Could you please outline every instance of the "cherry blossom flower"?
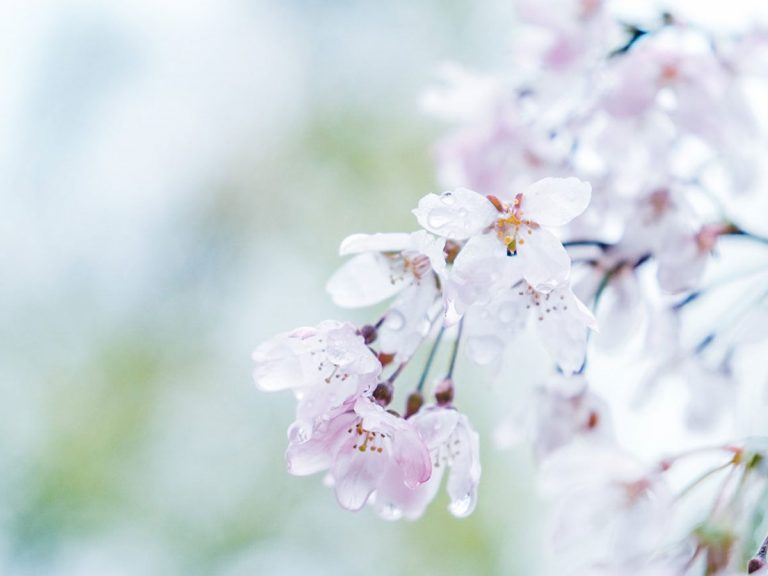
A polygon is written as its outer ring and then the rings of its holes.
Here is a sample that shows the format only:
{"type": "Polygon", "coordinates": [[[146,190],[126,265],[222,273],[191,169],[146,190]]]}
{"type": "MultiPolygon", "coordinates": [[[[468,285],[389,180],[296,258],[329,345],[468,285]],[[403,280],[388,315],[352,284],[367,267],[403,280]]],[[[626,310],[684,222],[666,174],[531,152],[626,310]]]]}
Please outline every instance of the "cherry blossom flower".
{"type": "Polygon", "coordinates": [[[575,572],[584,567],[612,566],[620,572],[624,567],[647,558],[663,543],[665,537],[664,528],[669,525],[672,494],[657,471],[650,470],[612,444],[575,442],[556,452],[544,462],[541,471],[541,486],[544,494],[554,498],[552,539],[558,556],[566,559],[575,572]]]}
{"type": "Polygon", "coordinates": [[[369,306],[397,295],[376,332],[382,352],[394,355],[400,363],[410,357],[428,332],[435,314],[434,310],[441,297],[438,288],[438,276],[445,273],[444,239],[435,237],[423,230],[412,234],[377,234],[371,235],[357,234],[344,239],[340,249],[341,255],[354,255],[328,280],[327,289],[337,305],[351,308],[369,306]]]}
{"type": "Polygon", "coordinates": [[[586,378],[582,375],[565,376],[561,375],[554,375],[538,388],[534,409],[534,423],[532,443],[536,457],[542,461],[578,437],[583,441],[609,442],[613,440],[613,430],[608,404],[588,387],[586,378]]]}
{"type": "Polygon", "coordinates": [[[565,225],[585,210],[590,200],[591,190],[590,185],[575,178],[545,178],[533,184],[525,191],[516,195],[511,206],[496,199],[488,199],[469,190],[462,189],[446,192],[441,195],[431,194],[422,198],[414,212],[421,226],[436,235],[457,240],[474,240],[488,234],[494,234],[498,241],[493,247],[496,254],[508,253],[518,256],[521,276],[538,291],[549,291],[567,280],[570,270],[570,258],[559,240],[546,227],[565,225]]]}
{"type": "MultiPolygon", "coordinates": [[[[408,420],[428,447],[432,463],[432,475],[429,481],[415,488],[409,488],[395,477],[385,483],[376,493],[376,506],[383,517],[391,519],[402,517],[413,519],[420,517],[428,505],[434,498],[439,488],[446,469],[450,469],[447,485],[447,491],[450,498],[449,510],[454,516],[464,517],[470,514],[475,508],[481,471],[479,456],[479,438],[466,416],[453,408],[434,406],[423,408],[408,420]]],[[[391,474],[399,474],[398,470],[390,469],[391,474]]]]}
{"type": "Polygon", "coordinates": [[[584,362],[588,329],[597,330],[597,323],[593,315],[575,295],[567,283],[547,292],[540,292],[522,282],[508,290],[499,292],[489,303],[472,305],[466,315],[467,353],[477,364],[488,364],[496,360],[504,349],[525,327],[530,317],[536,324],[542,343],[563,372],[568,374],[578,371],[584,362]]]}
{"type": "Polygon", "coordinates": [[[345,402],[372,391],[376,384],[382,368],[374,353],[366,345],[364,339],[353,324],[334,321],[324,321],[316,327],[301,328],[277,336],[258,347],[253,354],[255,365],[253,376],[257,388],[263,391],[293,390],[298,400],[297,420],[302,423],[302,427],[311,429],[315,420],[326,417],[335,409],[339,409],[345,402]]]}
{"type": "Polygon", "coordinates": [[[671,233],[664,239],[664,243],[667,248],[657,254],[658,270],[658,279],[660,287],[667,292],[674,293],[695,289],[699,285],[712,252],[720,235],[727,230],[728,226],[718,225],[706,225],[697,230],[675,231],[671,233]]]}
{"type": "Polygon", "coordinates": [[[429,480],[432,470],[429,452],[419,434],[409,422],[388,412],[367,398],[359,398],[350,409],[316,425],[311,437],[307,439],[293,433],[289,435],[290,443],[286,453],[286,459],[289,472],[295,475],[309,475],[328,469],[339,504],[349,510],[360,510],[374,491],[415,489],[429,480]]]}

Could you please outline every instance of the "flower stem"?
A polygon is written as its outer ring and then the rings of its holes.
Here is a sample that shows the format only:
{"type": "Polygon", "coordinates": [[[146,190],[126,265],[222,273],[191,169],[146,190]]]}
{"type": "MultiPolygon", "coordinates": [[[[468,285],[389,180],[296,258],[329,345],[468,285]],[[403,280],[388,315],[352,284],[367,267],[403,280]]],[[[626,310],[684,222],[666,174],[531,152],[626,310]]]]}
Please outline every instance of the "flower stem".
{"type": "Polygon", "coordinates": [[[422,391],[436,354],[438,348],[442,339],[442,337],[445,331],[445,325],[443,324],[440,328],[435,339],[435,341],[429,355],[417,385],[417,391],[421,392],[422,391]]]}
{"type": "Polygon", "coordinates": [[[454,344],[446,378],[452,378],[457,358],[458,352],[463,330],[463,325],[464,319],[463,317],[459,322],[457,335],[454,344]]]}
{"type": "Polygon", "coordinates": [[[713,475],[731,466],[735,465],[734,459],[731,459],[724,463],[706,471],[696,478],[690,483],[676,496],[675,500],[679,501],[704,481],[713,475]]]}
{"type": "Polygon", "coordinates": [[[745,230],[737,226],[734,226],[734,229],[723,234],[725,236],[737,236],[741,237],[760,243],[764,244],[768,244],[768,237],[753,233],[745,230]]]}

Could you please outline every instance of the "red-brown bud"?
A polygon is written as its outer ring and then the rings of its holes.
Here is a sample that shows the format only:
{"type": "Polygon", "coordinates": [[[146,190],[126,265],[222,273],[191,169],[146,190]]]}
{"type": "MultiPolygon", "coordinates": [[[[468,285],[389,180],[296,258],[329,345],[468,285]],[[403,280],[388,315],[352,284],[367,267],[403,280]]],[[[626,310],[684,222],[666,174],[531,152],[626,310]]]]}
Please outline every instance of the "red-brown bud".
{"type": "Polygon", "coordinates": [[[405,419],[409,418],[418,412],[422,406],[424,402],[423,396],[420,392],[416,391],[408,396],[406,404],[406,408],[405,419]]]}

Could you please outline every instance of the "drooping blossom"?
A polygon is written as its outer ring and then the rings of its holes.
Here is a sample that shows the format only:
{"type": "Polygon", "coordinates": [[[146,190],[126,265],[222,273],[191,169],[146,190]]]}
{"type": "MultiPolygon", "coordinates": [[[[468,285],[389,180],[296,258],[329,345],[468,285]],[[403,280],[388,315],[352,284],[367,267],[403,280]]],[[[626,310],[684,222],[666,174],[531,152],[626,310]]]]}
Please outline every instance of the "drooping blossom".
{"type": "Polygon", "coordinates": [[[327,289],[335,303],[340,306],[352,308],[368,306],[395,297],[377,330],[377,339],[382,352],[393,355],[397,361],[403,361],[410,357],[428,332],[441,298],[438,286],[438,277],[444,273],[446,267],[444,250],[445,240],[423,231],[410,234],[401,233],[364,235],[356,234],[345,239],[341,245],[340,254],[353,256],[328,280],[327,289]]]}
{"type": "Polygon", "coordinates": [[[287,468],[290,473],[301,476],[328,470],[340,506],[350,510],[360,510],[374,491],[415,489],[429,480],[432,470],[430,455],[426,445],[410,422],[388,412],[368,398],[360,398],[346,410],[316,425],[309,439],[289,432],[290,443],[286,453],[287,468]]]}
{"type": "MultiPolygon", "coordinates": [[[[402,517],[413,519],[420,517],[439,489],[444,475],[448,474],[446,488],[450,499],[449,510],[454,516],[464,517],[472,513],[476,505],[478,485],[481,473],[481,466],[479,458],[479,438],[466,416],[452,407],[430,406],[422,409],[408,420],[428,447],[432,463],[432,476],[428,481],[415,488],[410,488],[394,477],[384,483],[376,493],[376,506],[382,516],[391,519],[402,517]]],[[[390,474],[399,474],[398,470],[390,469],[390,474]]]]}
{"type": "Polygon", "coordinates": [[[532,434],[532,443],[536,457],[542,461],[575,440],[584,441],[609,442],[613,440],[613,428],[608,404],[589,388],[586,378],[582,375],[565,376],[556,374],[547,379],[537,390],[534,408],[534,418],[532,434]]]}
{"type": "Polygon", "coordinates": [[[563,372],[569,374],[578,371],[584,362],[589,330],[597,330],[597,323],[592,313],[575,295],[568,284],[563,284],[548,292],[539,292],[523,281],[507,290],[500,291],[488,302],[471,306],[466,315],[467,354],[479,364],[488,364],[496,360],[501,353],[523,330],[530,319],[537,326],[541,342],[563,372]]]}
{"type": "Polygon", "coordinates": [[[540,480],[543,494],[553,500],[551,521],[554,552],[576,572],[589,567],[611,567],[619,573],[636,563],[643,565],[666,539],[665,527],[669,527],[672,494],[657,469],[645,466],[613,444],[577,441],[555,452],[542,466],[540,480]]]}
{"type": "Polygon", "coordinates": [[[329,417],[346,402],[372,391],[376,384],[382,368],[375,354],[368,348],[363,337],[353,324],[326,320],[315,327],[300,328],[277,336],[259,346],[252,355],[255,365],[253,376],[257,388],[264,391],[292,390],[297,397],[297,420],[305,430],[311,430],[316,420],[329,417]]]}

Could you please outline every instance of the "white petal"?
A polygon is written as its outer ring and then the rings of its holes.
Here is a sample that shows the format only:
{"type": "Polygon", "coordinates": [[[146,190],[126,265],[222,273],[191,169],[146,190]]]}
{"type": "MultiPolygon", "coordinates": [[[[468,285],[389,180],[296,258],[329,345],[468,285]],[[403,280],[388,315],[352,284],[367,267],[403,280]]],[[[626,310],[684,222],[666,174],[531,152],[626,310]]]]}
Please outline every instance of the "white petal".
{"type": "Polygon", "coordinates": [[[444,252],[445,244],[445,238],[437,237],[423,230],[411,234],[411,249],[428,257],[433,270],[437,274],[442,278],[447,273],[446,266],[446,257],[444,252]]]}
{"type": "Polygon", "coordinates": [[[278,391],[307,385],[303,377],[302,365],[298,355],[292,344],[291,338],[286,333],[275,337],[257,347],[252,356],[255,363],[253,377],[257,388],[263,391],[278,391]]]}
{"type": "Polygon", "coordinates": [[[425,408],[411,418],[409,420],[427,446],[430,451],[437,449],[440,445],[446,443],[449,437],[454,431],[459,419],[459,413],[457,410],[445,408],[425,408]]]}
{"type": "Polygon", "coordinates": [[[521,237],[517,244],[517,253],[522,265],[523,275],[529,284],[536,290],[540,292],[549,292],[559,285],[564,283],[569,277],[571,260],[560,240],[547,230],[542,228],[528,229],[529,233],[525,233],[526,227],[522,227],[520,233],[521,237]]]}
{"type": "Polygon", "coordinates": [[[570,176],[569,178],[545,178],[536,182],[527,189],[523,196],[522,209],[523,217],[544,226],[560,226],[566,224],[579,215],[587,208],[591,198],[591,184],[570,176]]]}
{"type": "Polygon", "coordinates": [[[587,329],[596,327],[596,322],[593,315],[573,293],[569,286],[554,291],[538,306],[535,320],[538,324],[545,348],[549,351],[564,373],[569,374],[578,371],[584,361],[587,343],[587,329]]]}
{"type": "Polygon", "coordinates": [[[421,279],[418,284],[414,283],[403,290],[387,312],[385,319],[378,331],[378,340],[381,350],[387,353],[396,354],[396,361],[406,361],[418,348],[431,326],[430,313],[438,301],[439,296],[434,276],[430,275],[421,279]]]}
{"type": "Polygon", "coordinates": [[[451,502],[448,509],[454,516],[464,517],[470,514],[475,508],[477,497],[477,488],[481,473],[481,467],[479,457],[479,436],[471,427],[466,417],[462,414],[460,422],[456,429],[455,437],[458,442],[451,446],[454,454],[450,475],[447,484],[447,489],[451,502]]]}
{"type": "Polygon", "coordinates": [[[498,215],[497,210],[486,197],[468,189],[460,188],[451,191],[447,191],[440,195],[432,194],[425,196],[419,201],[418,208],[413,210],[420,225],[430,232],[442,237],[462,240],[481,233],[493,224],[498,215]]]}
{"type": "Polygon", "coordinates": [[[339,251],[339,255],[357,254],[363,252],[398,252],[412,248],[412,235],[408,233],[379,233],[375,234],[354,234],[344,239],[341,244],[339,251]]]}
{"type": "Polygon", "coordinates": [[[335,304],[341,307],[352,308],[368,306],[382,301],[393,296],[403,288],[406,276],[393,276],[391,269],[390,261],[387,257],[377,253],[364,253],[353,257],[334,273],[327,283],[326,288],[335,304]]]}
{"type": "Polygon", "coordinates": [[[507,256],[506,248],[492,233],[471,238],[464,246],[456,258],[450,273],[444,284],[444,292],[459,314],[463,314],[465,310],[475,302],[485,301],[499,289],[510,287],[522,277],[518,258],[507,256]]]}

